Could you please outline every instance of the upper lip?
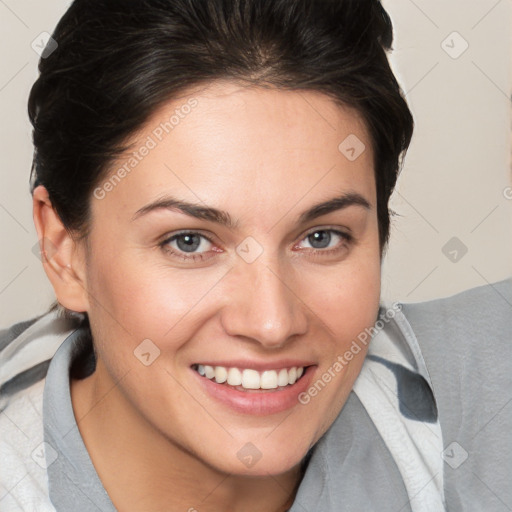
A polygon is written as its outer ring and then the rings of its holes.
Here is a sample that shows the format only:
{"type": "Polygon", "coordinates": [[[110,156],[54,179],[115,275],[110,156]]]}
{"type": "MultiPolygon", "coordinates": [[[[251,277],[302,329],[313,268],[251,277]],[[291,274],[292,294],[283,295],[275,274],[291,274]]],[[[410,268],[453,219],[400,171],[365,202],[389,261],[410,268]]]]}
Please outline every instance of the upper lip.
{"type": "Polygon", "coordinates": [[[204,360],[194,363],[196,365],[200,364],[204,366],[220,366],[228,368],[232,368],[253,369],[257,371],[273,370],[296,367],[305,367],[317,364],[309,360],[289,359],[285,359],[270,361],[259,361],[240,359],[227,361],[225,360],[218,361],[204,360]]]}

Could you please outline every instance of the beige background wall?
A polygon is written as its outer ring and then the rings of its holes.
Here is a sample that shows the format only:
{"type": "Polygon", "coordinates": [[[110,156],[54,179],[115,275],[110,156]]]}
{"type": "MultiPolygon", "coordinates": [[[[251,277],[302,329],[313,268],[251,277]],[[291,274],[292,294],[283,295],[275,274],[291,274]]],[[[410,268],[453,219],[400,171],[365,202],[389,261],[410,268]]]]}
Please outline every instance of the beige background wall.
{"type": "MultiPolygon", "coordinates": [[[[511,22],[512,2],[508,0],[384,0],[384,4],[394,19],[396,38],[392,62],[416,119],[416,132],[392,205],[399,216],[394,217],[390,249],[383,266],[383,296],[388,299],[419,301],[449,294],[510,276],[512,267],[512,189],[510,185],[511,71],[511,22]]],[[[0,184],[0,327],[43,312],[54,299],[39,260],[32,250],[37,241],[32,224],[28,179],[32,154],[30,127],[26,113],[26,104],[30,87],[37,76],[38,56],[30,44],[43,32],[50,32],[70,2],[60,0],[0,0],[0,184]]]]}

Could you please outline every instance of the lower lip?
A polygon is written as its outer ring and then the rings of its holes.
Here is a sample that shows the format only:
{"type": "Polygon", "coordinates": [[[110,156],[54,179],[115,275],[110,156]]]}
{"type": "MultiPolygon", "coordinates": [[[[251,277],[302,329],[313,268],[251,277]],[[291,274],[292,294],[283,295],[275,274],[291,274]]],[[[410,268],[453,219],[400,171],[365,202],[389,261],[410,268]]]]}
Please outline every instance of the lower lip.
{"type": "Polygon", "coordinates": [[[298,396],[308,388],[314,372],[315,367],[311,366],[305,369],[304,373],[301,377],[295,384],[287,386],[281,390],[274,390],[240,391],[228,385],[223,384],[219,384],[214,381],[202,376],[195,370],[191,369],[207,393],[215,399],[236,411],[244,414],[259,415],[267,415],[274,414],[288,410],[295,406],[300,404],[298,396]]]}

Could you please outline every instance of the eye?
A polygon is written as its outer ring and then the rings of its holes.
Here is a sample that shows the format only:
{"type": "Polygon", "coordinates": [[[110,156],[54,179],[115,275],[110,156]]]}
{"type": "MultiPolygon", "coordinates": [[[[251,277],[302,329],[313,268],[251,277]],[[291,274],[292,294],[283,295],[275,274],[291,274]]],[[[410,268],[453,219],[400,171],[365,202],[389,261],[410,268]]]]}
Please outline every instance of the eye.
{"type": "Polygon", "coordinates": [[[351,237],[347,234],[337,230],[329,229],[323,229],[319,230],[317,229],[306,236],[296,247],[317,250],[335,249],[339,247],[342,242],[350,241],[351,237]]]}
{"type": "Polygon", "coordinates": [[[167,239],[163,244],[165,247],[176,253],[201,254],[212,250],[213,245],[212,242],[203,235],[193,232],[183,232],[174,235],[167,239]]]}

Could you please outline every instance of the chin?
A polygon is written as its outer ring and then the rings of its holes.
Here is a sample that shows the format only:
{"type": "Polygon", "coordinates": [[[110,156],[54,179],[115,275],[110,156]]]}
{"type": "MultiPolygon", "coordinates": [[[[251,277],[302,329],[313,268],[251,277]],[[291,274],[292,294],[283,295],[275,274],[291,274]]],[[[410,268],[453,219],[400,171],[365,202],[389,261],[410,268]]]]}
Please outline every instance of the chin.
{"type": "Polygon", "coordinates": [[[306,453],[298,455],[295,452],[290,458],[284,457],[281,454],[272,460],[268,456],[266,461],[264,456],[260,459],[251,463],[248,462],[246,467],[244,463],[236,464],[228,464],[226,468],[221,472],[232,475],[252,477],[256,478],[260,477],[277,476],[284,474],[297,467],[306,453]]]}
{"type": "Polygon", "coordinates": [[[291,438],[288,438],[289,449],[283,449],[283,443],[270,442],[262,436],[259,440],[243,442],[236,441],[229,447],[211,456],[206,460],[203,453],[203,461],[220,472],[232,475],[258,477],[278,476],[296,468],[307,454],[309,447],[314,443],[304,443],[304,437],[298,436],[303,442],[290,442],[291,438]],[[235,456],[225,456],[231,454],[235,456]]]}

